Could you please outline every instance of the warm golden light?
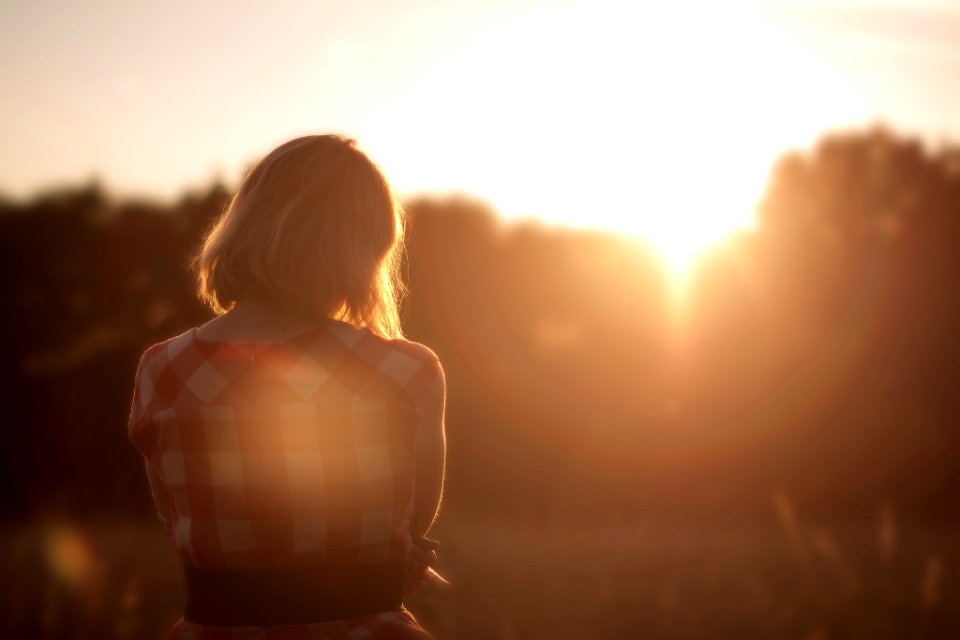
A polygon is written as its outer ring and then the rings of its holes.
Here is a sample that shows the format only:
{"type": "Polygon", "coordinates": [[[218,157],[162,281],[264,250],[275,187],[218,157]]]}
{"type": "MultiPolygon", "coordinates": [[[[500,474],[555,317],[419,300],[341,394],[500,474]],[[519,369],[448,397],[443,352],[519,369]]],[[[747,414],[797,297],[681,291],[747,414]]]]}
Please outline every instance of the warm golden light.
{"type": "Polygon", "coordinates": [[[47,563],[52,574],[62,583],[71,588],[78,589],[84,587],[97,573],[97,564],[95,554],[90,539],[79,529],[66,525],[57,525],[46,531],[45,540],[45,550],[47,563]]]}
{"type": "Polygon", "coordinates": [[[0,192],[24,196],[43,184],[101,177],[114,192],[177,195],[186,186],[204,186],[213,174],[230,184],[267,150],[299,134],[337,131],[354,136],[378,160],[402,195],[463,191],[488,201],[505,215],[640,234],[655,244],[674,273],[683,274],[704,246],[721,241],[733,230],[749,226],[770,165],[784,150],[808,146],[824,131],[889,120],[932,137],[957,131],[955,85],[941,79],[955,75],[950,3],[759,0],[651,2],[592,0],[438,3],[375,3],[370,11],[347,7],[332,20],[326,3],[295,1],[262,15],[256,44],[247,37],[249,16],[218,2],[191,22],[164,8],[117,7],[106,17],[79,7],[51,15],[26,3],[10,21],[9,59],[30,59],[39,70],[61,70],[62,53],[46,41],[62,41],[59,30],[76,34],[75,45],[88,52],[80,85],[75,74],[47,73],[42,84],[23,65],[6,64],[5,86],[17,99],[4,104],[6,153],[0,160],[0,192]],[[158,34],[154,41],[129,46],[123,34],[138,33],[142,22],[158,34]],[[141,72],[145,67],[158,71],[148,82],[141,72]],[[64,104],[68,114],[46,107],[64,104]],[[163,43],[183,42],[174,52],[163,43]],[[184,84],[204,90],[182,92],[184,84]]]}
{"type": "Polygon", "coordinates": [[[646,238],[681,281],[699,252],[737,230],[750,227],[770,166],[787,139],[812,140],[829,116],[850,103],[850,96],[812,55],[800,49],[772,16],[695,2],[697,17],[691,20],[690,4],[632,7],[609,6],[530,12],[467,42],[389,108],[390,114],[372,138],[382,147],[389,169],[401,185],[412,183],[416,175],[432,175],[437,184],[481,194],[509,217],[533,216],[563,225],[609,229],[646,238]],[[410,131],[430,131],[439,144],[403,145],[398,141],[410,131]],[[403,149],[394,162],[389,148],[403,149]],[[815,98],[830,95],[828,108],[815,98]]]}
{"type": "Polygon", "coordinates": [[[5,273],[6,491],[0,490],[0,638],[550,638],[874,638],[960,639],[957,380],[960,375],[960,262],[960,0],[485,0],[394,2],[11,2],[0,8],[0,261],[5,273]],[[393,194],[402,197],[408,229],[395,261],[381,259],[397,233],[393,194]],[[345,143],[324,133],[347,135],[384,170],[381,177],[345,143]],[[216,297],[210,322],[196,294],[216,297]]]}

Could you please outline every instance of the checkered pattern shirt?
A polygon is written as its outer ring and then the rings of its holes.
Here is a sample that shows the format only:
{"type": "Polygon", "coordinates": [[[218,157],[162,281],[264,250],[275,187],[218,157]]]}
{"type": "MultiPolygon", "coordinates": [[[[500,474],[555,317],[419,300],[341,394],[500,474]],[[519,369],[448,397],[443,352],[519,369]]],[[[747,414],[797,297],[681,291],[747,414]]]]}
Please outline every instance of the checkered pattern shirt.
{"type": "MultiPolygon", "coordinates": [[[[140,361],[128,429],[129,438],[160,477],[172,504],[168,517],[176,550],[185,564],[209,568],[258,568],[334,564],[374,564],[402,560],[410,549],[414,475],[414,439],[425,397],[441,372],[439,362],[429,348],[401,340],[386,340],[341,322],[331,322],[296,337],[275,343],[207,341],[194,329],[148,349],[140,361]]],[[[420,637],[421,630],[405,610],[344,622],[344,638],[420,637]]],[[[320,638],[330,624],[272,628],[273,638],[320,638]]],[[[227,629],[204,628],[181,621],[176,637],[219,638],[227,629]]]]}

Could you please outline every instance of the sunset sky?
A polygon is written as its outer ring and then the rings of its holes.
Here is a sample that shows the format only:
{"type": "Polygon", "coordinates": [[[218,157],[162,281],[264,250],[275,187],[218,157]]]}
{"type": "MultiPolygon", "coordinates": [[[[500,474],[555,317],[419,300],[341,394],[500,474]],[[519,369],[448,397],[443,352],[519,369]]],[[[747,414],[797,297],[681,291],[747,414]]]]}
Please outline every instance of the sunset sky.
{"type": "Polygon", "coordinates": [[[233,186],[246,166],[284,140],[303,133],[342,132],[357,138],[403,194],[464,192],[484,198],[509,217],[535,215],[547,221],[636,232],[687,253],[734,228],[748,225],[771,162],[783,149],[808,146],[822,131],[886,121],[903,133],[960,141],[960,2],[699,2],[637,3],[519,0],[371,2],[135,2],[96,0],[82,3],[6,0],[0,10],[0,193],[22,198],[48,185],[84,182],[96,175],[113,193],[169,197],[208,184],[215,176],[233,186]]]}

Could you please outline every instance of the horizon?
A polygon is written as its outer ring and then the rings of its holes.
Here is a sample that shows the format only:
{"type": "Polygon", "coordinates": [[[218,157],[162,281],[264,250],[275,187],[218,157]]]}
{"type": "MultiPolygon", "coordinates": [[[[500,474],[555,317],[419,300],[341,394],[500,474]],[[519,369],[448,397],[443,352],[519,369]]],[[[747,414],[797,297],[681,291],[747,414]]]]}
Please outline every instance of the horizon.
{"type": "Polygon", "coordinates": [[[350,135],[379,164],[401,198],[458,194],[487,202],[504,220],[534,218],[548,225],[608,230],[648,239],[680,271],[703,250],[754,224],[755,209],[775,162],[786,153],[807,151],[827,133],[883,127],[931,145],[960,139],[960,85],[949,80],[960,75],[960,5],[943,2],[737,2],[721,7],[702,1],[624,8],[613,2],[473,2],[454,7],[422,0],[404,6],[294,3],[275,8],[218,3],[194,11],[178,4],[147,8],[106,2],[50,11],[19,1],[3,9],[0,84],[10,96],[0,106],[0,193],[19,201],[60,185],[96,182],[116,196],[168,202],[213,183],[238,184],[243,171],[281,142],[298,135],[326,131],[350,135]],[[686,187],[692,175],[701,183],[695,193],[686,187]]]}
{"type": "Polygon", "coordinates": [[[155,3],[8,0],[0,8],[0,260],[7,275],[3,379],[6,396],[0,559],[10,576],[0,598],[0,637],[103,638],[176,637],[255,622],[296,635],[480,639],[686,638],[960,638],[960,456],[960,304],[960,0],[680,0],[671,4],[607,0],[413,0],[155,3]],[[425,525],[438,495],[427,562],[454,587],[402,595],[403,611],[427,633],[383,625],[393,615],[308,609],[332,588],[297,570],[298,613],[242,588],[243,619],[195,620],[189,568],[266,570],[334,563],[345,578],[355,562],[424,567],[422,553],[404,551],[405,525],[425,525]],[[368,165],[329,140],[300,141],[275,164],[262,165],[244,203],[233,199],[246,173],[278,144],[315,130],[349,132],[394,188],[390,203],[368,165]],[[206,326],[217,345],[187,339],[206,326]],[[289,612],[297,619],[244,617],[289,612]]]}

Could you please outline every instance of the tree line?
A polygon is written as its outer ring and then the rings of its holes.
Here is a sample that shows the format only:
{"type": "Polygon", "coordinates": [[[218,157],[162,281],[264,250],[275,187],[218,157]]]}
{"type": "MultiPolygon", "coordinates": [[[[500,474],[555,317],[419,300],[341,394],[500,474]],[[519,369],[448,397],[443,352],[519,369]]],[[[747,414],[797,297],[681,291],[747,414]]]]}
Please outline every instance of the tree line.
{"type": "MultiPolygon", "coordinates": [[[[956,518],[954,488],[960,480],[960,399],[960,303],[960,148],[929,149],[922,142],[876,129],[827,135],[811,151],[786,153],[773,167],[753,231],[741,233],[702,257],[681,302],[653,252],[639,242],[610,233],[559,229],[528,222],[506,225],[487,204],[466,198],[415,199],[405,204],[410,217],[404,323],[407,334],[436,348],[448,375],[449,509],[511,516],[556,517],[749,513],[768,503],[771,492],[784,491],[809,508],[845,514],[872,513],[878,500],[889,500],[920,516],[956,518]]],[[[230,193],[222,183],[167,203],[115,199],[94,184],[45,191],[26,202],[0,199],[0,258],[6,282],[3,359],[6,442],[0,469],[6,518],[49,510],[150,512],[140,460],[127,443],[124,428],[137,358],[144,348],[210,318],[196,298],[188,262],[210,221],[223,210],[230,193]]]]}

